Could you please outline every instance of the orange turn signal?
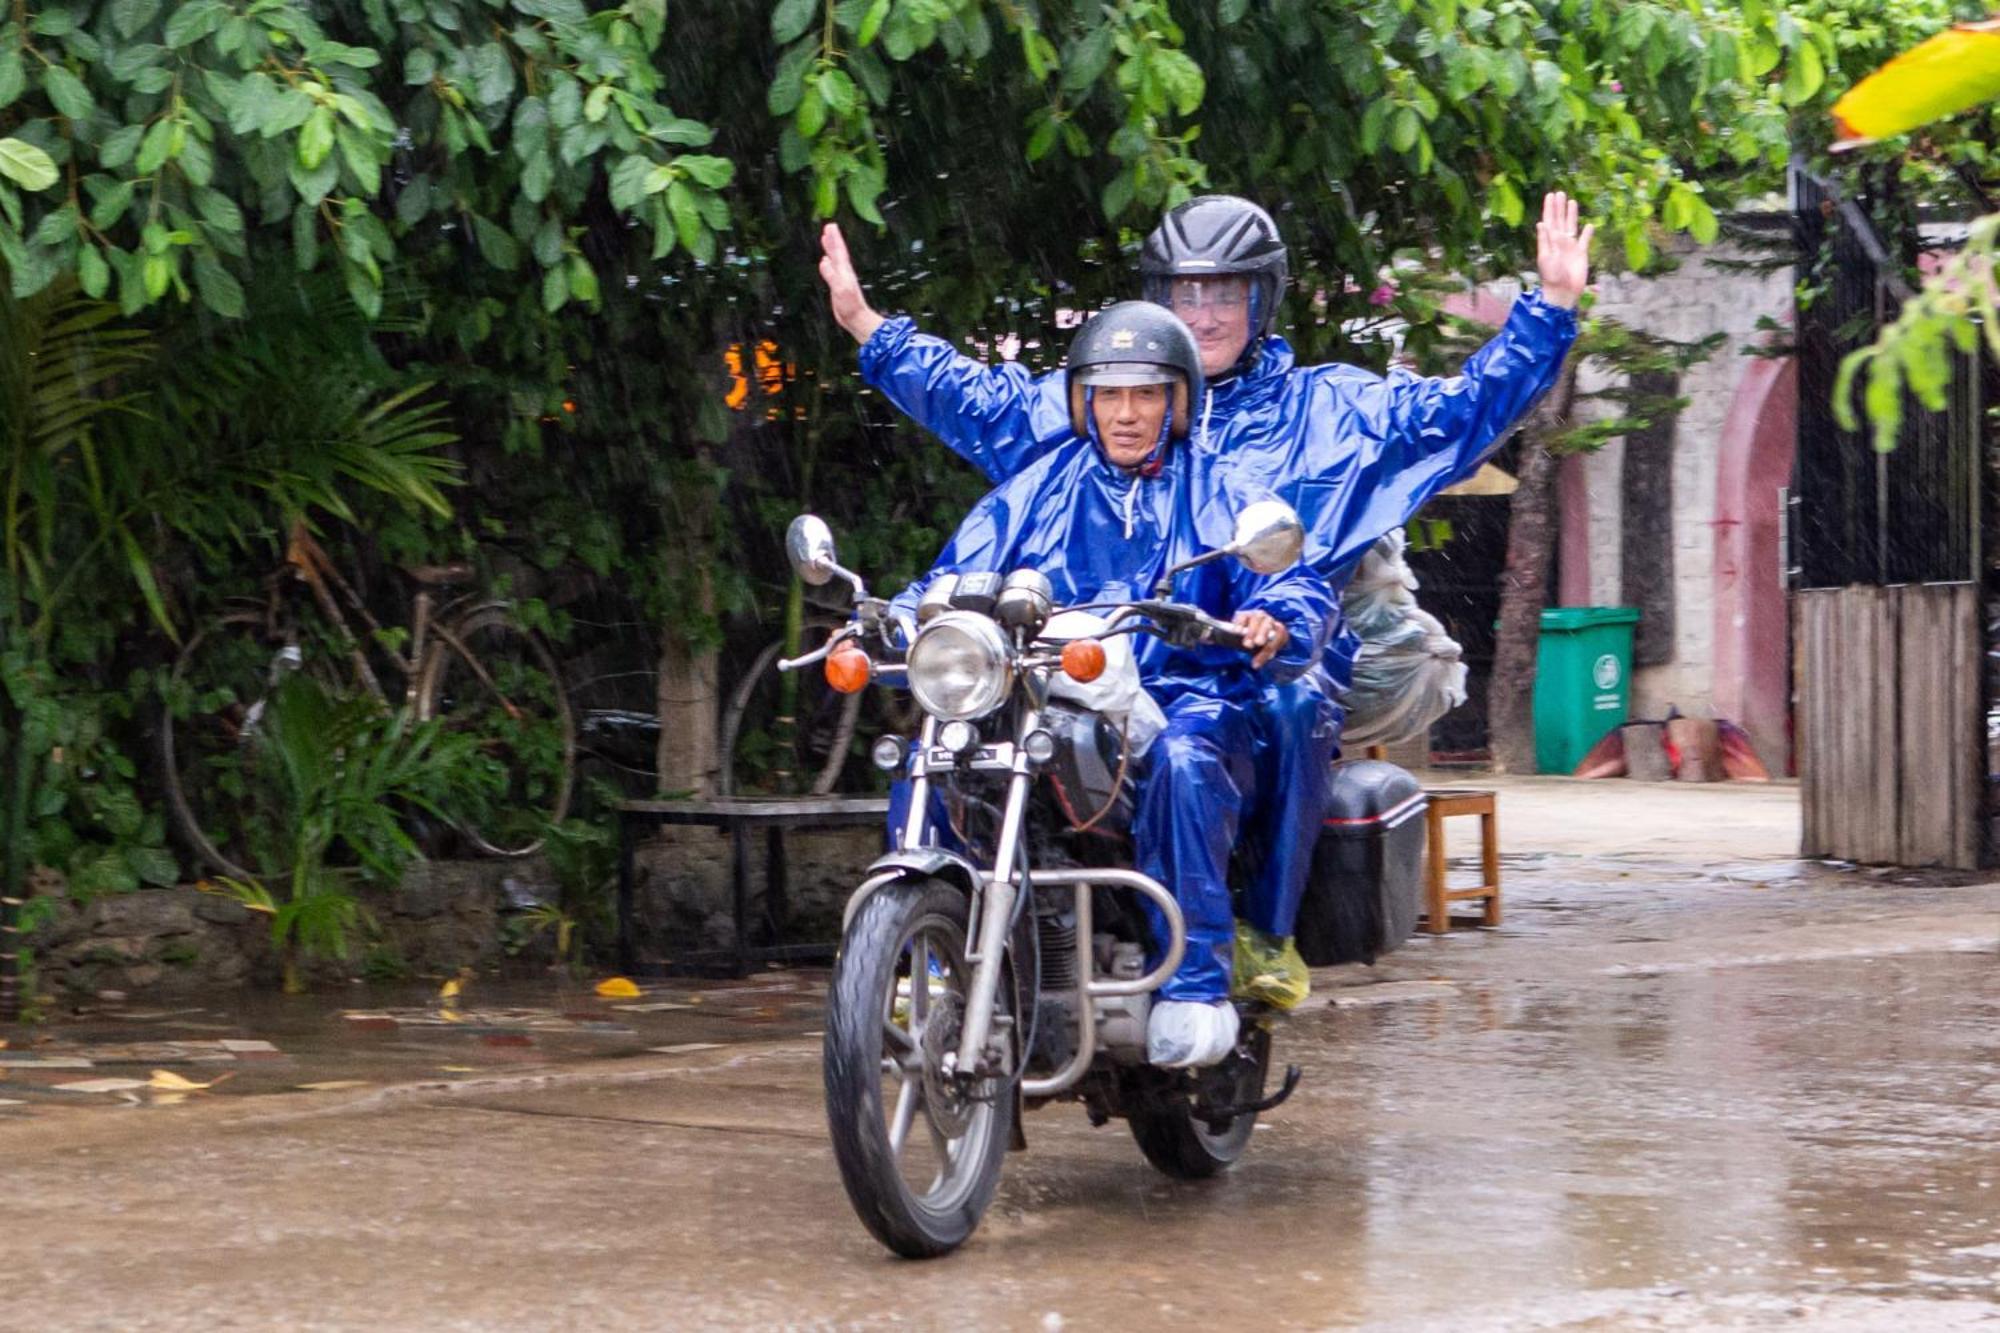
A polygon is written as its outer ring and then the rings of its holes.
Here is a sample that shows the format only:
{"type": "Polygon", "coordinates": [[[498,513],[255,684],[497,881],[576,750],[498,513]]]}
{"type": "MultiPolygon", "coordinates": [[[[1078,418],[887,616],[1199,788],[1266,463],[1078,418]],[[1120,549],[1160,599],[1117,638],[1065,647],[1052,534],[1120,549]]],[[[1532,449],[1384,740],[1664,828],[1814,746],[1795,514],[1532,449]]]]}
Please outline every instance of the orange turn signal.
{"type": "Polygon", "coordinates": [[[858,693],[868,685],[871,674],[871,662],[865,651],[850,644],[837,649],[826,659],[824,671],[826,679],[833,689],[844,694],[858,693]]]}
{"type": "Polygon", "coordinates": [[[1094,639],[1077,639],[1064,644],[1061,653],[1061,665],[1066,675],[1081,683],[1088,683],[1098,678],[1106,668],[1107,660],[1106,652],[1101,642],[1094,639]]]}

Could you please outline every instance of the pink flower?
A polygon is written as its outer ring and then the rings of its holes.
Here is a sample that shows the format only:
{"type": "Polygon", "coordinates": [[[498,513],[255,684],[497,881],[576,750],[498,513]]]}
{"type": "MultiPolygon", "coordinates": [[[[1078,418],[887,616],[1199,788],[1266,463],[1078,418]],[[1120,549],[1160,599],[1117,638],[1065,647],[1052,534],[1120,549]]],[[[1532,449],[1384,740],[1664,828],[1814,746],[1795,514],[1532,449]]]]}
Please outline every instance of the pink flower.
{"type": "Polygon", "coordinates": [[[1623,88],[1622,81],[1616,80],[1612,80],[1609,84],[1610,90],[1615,93],[1623,93],[1623,88]]]}
{"type": "Polygon", "coordinates": [[[1383,284],[1374,289],[1369,296],[1369,301],[1372,306],[1381,307],[1391,304],[1396,295],[1396,288],[1389,284],[1383,284]]]}

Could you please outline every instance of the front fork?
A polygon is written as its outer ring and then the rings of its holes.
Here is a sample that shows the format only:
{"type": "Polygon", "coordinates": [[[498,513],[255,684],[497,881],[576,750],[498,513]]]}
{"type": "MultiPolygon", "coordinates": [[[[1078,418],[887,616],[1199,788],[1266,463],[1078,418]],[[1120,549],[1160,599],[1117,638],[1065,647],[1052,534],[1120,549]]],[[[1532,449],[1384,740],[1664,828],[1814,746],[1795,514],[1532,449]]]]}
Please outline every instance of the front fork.
{"type": "MultiPolygon", "coordinates": [[[[991,1026],[992,1013],[1017,900],[1028,887],[1017,880],[1022,832],[1033,776],[1025,746],[1016,745],[995,855],[995,870],[986,876],[979,910],[976,936],[968,942],[967,960],[974,968],[954,1070],[978,1071],[991,1026]]],[[[1039,726],[1040,710],[1029,708],[1021,720],[1017,735],[1025,737],[1039,726]]]]}

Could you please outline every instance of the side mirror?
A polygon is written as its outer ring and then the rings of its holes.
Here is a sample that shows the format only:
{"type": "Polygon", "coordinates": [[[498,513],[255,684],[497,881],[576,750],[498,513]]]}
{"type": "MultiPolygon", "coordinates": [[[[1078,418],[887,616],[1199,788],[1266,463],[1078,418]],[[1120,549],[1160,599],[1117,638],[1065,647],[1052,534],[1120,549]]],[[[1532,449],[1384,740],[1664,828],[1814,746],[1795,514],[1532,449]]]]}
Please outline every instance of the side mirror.
{"type": "Polygon", "coordinates": [[[788,559],[796,575],[804,582],[813,586],[821,586],[831,581],[838,569],[833,535],[825,521],[813,514],[801,514],[792,521],[787,531],[786,544],[788,559]]]}
{"type": "Polygon", "coordinates": [[[1304,535],[1302,523],[1293,508],[1281,500],[1267,499],[1251,503],[1238,516],[1228,551],[1254,572],[1267,575],[1283,572],[1297,563],[1303,551],[1304,535]]]}

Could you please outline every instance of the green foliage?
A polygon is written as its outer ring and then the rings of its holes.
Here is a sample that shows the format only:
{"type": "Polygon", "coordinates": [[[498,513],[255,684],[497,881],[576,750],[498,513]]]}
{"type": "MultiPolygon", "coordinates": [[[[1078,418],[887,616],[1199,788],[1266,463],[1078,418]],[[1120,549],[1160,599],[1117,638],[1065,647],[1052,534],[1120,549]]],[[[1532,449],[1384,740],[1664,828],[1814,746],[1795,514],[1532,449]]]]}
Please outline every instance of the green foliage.
{"type": "MultiPolygon", "coordinates": [[[[402,825],[406,812],[415,809],[440,817],[440,800],[460,796],[477,758],[475,739],[449,733],[437,722],[417,723],[405,712],[388,712],[370,696],[340,697],[303,673],[286,675],[273,693],[256,740],[258,782],[253,786],[253,834],[258,864],[283,868],[270,878],[284,886],[280,893],[264,880],[220,880],[221,891],[272,918],[272,940],[288,957],[347,958],[354,936],[373,928],[373,919],[358,895],[362,884],[393,885],[420,851],[402,825]]],[[[287,989],[297,989],[297,973],[288,960],[287,989]]]]}
{"type": "Polygon", "coordinates": [[[1954,356],[1975,356],[1982,337],[1991,355],[2000,362],[2000,212],[1978,219],[1971,227],[1966,245],[1925,282],[1873,344],[1853,351],[1842,362],[1832,398],[1838,422],[1847,431],[1860,428],[1854,401],[1854,385],[1862,369],[1868,372],[1862,396],[1877,451],[1893,450],[1904,418],[1906,393],[1927,411],[1944,411],[1952,378],[1954,356]]]}
{"type": "Polygon", "coordinates": [[[244,315],[243,289],[260,233],[286,237],[300,269],[335,268],[357,304],[372,315],[382,306],[385,271],[402,249],[456,231],[473,235],[486,262],[511,272],[552,227],[555,253],[537,265],[562,277],[563,299],[596,303],[597,277],[563,229],[600,179],[613,181],[613,207],[649,230],[659,254],[679,243],[712,260],[733,162],[681,149],[705,145],[714,131],[671,111],[659,67],[667,6],[656,0],[591,9],[575,0],[384,0],[353,7],[287,1],[87,4],[43,4],[31,21],[0,24],[0,100],[10,134],[0,142],[0,242],[16,295],[29,295],[69,270],[95,295],[113,291],[128,315],[173,295],[231,319],[244,315]]]}
{"type": "Polygon", "coordinates": [[[517,951],[539,935],[549,934],[558,961],[574,963],[585,940],[607,940],[611,931],[614,903],[612,895],[617,856],[616,835],[603,823],[571,818],[548,829],[542,849],[556,883],[557,897],[519,914],[515,947],[517,951]]]}
{"type": "Polygon", "coordinates": [[[53,679],[45,666],[19,650],[0,654],[0,683],[22,720],[17,740],[35,757],[29,768],[32,787],[23,836],[27,861],[63,871],[71,898],[84,903],[100,895],[177,882],[179,866],[165,843],[164,821],[158,811],[146,809],[142,796],[149,788],[116,731],[135,712],[134,692],[94,689],[53,679]]]}

